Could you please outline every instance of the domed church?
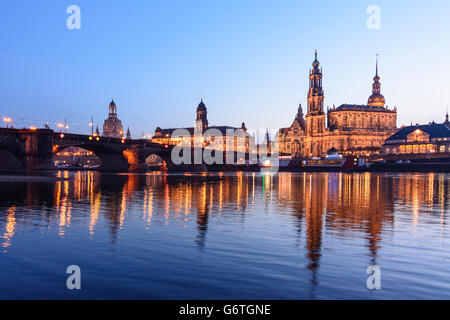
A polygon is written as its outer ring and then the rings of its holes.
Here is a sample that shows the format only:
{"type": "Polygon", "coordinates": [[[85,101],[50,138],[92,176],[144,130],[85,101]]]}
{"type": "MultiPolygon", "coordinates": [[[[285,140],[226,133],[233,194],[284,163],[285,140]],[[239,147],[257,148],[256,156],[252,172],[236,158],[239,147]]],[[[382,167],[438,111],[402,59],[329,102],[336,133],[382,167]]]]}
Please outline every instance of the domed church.
{"type": "Polygon", "coordinates": [[[122,138],[123,136],[123,126],[121,120],[118,119],[117,112],[117,107],[114,101],[115,100],[112,100],[109,106],[109,115],[107,119],[105,121],[103,127],[103,137],[122,138]]]}

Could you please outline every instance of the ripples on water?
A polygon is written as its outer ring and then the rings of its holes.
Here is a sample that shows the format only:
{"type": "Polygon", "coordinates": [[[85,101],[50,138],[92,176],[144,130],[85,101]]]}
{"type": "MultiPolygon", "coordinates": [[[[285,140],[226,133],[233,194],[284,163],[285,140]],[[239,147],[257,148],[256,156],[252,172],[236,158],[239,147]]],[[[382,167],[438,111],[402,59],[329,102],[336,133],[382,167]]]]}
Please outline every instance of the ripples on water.
{"type": "Polygon", "coordinates": [[[266,175],[254,174],[195,174],[167,175],[155,173],[139,175],[103,175],[92,172],[59,172],[58,176],[74,176],[74,181],[18,183],[0,182],[0,298],[119,299],[432,299],[450,299],[449,192],[450,174],[357,174],[319,173],[266,175]],[[66,267],[74,264],[80,266],[82,273],[82,291],[66,290],[66,267]],[[382,273],[382,290],[373,292],[366,289],[367,267],[373,264],[379,265],[382,273]]]}

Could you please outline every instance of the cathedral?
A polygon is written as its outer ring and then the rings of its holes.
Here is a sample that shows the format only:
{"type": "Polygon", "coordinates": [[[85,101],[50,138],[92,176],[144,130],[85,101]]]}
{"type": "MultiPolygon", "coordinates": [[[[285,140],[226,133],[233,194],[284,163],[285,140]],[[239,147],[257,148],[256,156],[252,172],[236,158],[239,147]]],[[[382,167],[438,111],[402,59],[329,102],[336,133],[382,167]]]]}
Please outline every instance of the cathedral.
{"type": "Polygon", "coordinates": [[[123,128],[121,120],[118,119],[117,112],[117,107],[114,101],[115,100],[112,100],[109,106],[109,113],[108,117],[105,121],[103,127],[103,136],[106,137],[119,138],[123,138],[123,128]]]}
{"type": "Polygon", "coordinates": [[[307,112],[304,119],[301,104],[292,126],[280,129],[278,133],[279,149],[280,154],[298,157],[320,157],[326,155],[328,151],[333,150],[345,155],[368,155],[380,152],[385,140],[397,131],[397,108],[389,109],[385,104],[385,99],[381,92],[381,85],[378,70],[378,59],[376,66],[376,73],[372,87],[372,94],[369,98],[367,104],[357,105],[344,104],[338,107],[328,108],[326,114],[324,110],[324,92],[322,86],[323,73],[318,60],[316,49],[315,58],[309,76],[309,90],[307,100],[307,112]]]}

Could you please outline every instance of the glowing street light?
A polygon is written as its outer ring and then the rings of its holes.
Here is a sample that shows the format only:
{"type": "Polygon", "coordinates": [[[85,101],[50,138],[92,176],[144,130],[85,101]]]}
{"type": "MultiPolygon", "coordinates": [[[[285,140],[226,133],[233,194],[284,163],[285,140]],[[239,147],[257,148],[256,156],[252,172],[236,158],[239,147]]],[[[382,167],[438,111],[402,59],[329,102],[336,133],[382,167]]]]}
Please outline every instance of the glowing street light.
{"type": "Polygon", "coordinates": [[[62,133],[62,129],[64,126],[64,124],[60,123],[57,124],[57,125],[60,130],[60,133],[62,133]]]}
{"type": "Polygon", "coordinates": [[[13,123],[12,119],[8,117],[4,117],[3,120],[5,122],[6,126],[6,128],[13,128],[13,123]]]}

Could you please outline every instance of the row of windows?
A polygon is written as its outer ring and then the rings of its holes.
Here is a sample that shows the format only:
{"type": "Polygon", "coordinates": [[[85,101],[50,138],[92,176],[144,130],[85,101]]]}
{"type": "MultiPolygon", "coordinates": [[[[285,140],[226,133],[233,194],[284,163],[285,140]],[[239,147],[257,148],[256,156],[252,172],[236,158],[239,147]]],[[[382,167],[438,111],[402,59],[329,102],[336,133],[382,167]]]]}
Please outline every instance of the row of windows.
{"type": "Polygon", "coordinates": [[[450,152],[450,145],[441,145],[439,146],[431,144],[423,144],[419,145],[418,144],[414,145],[402,145],[397,148],[386,148],[386,153],[388,154],[392,153],[397,154],[397,153],[402,154],[426,154],[438,152],[441,153],[450,152]]]}

